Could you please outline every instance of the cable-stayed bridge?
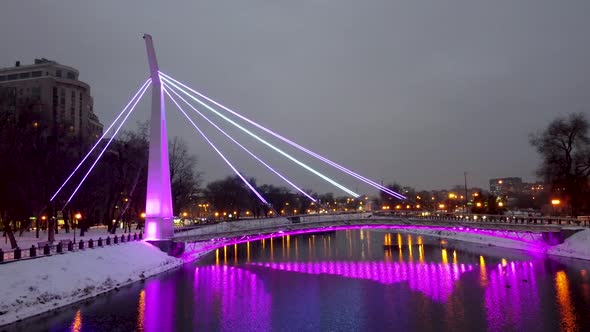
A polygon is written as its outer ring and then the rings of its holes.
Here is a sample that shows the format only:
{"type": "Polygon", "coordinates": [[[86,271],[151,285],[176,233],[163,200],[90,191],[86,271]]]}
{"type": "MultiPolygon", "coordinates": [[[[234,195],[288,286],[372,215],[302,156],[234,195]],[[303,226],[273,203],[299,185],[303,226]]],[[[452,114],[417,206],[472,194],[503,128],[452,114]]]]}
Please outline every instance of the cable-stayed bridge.
{"type": "Polygon", "coordinates": [[[192,88],[160,70],[157,61],[151,36],[145,35],[150,76],[141,86],[95,144],[51,197],[52,202],[59,196],[64,194],[68,184],[85,163],[90,163],[89,157],[98,150],[97,156],[65,201],[61,211],[70,203],[96,165],[147,91],[151,86],[151,109],[147,191],[146,198],[146,215],[145,238],[150,241],[183,242],[228,238],[233,240],[253,235],[262,236],[284,231],[296,231],[305,232],[318,231],[326,227],[337,229],[348,227],[378,226],[382,227],[446,229],[484,231],[493,236],[505,237],[507,232],[512,232],[515,240],[530,241],[519,234],[534,234],[560,232],[561,228],[556,226],[522,225],[498,225],[480,221],[483,226],[472,225],[466,226],[455,223],[427,220],[422,218],[394,216],[384,217],[361,215],[352,215],[342,218],[331,217],[317,220],[304,217],[302,222],[293,224],[280,218],[267,220],[256,225],[252,222],[243,222],[244,227],[239,230],[230,232],[223,231],[220,226],[203,228],[192,233],[174,236],[167,135],[165,99],[169,99],[188,122],[227,166],[239,177],[260,202],[270,210],[274,210],[266,198],[249,182],[227,154],[203,131],[203,125],[209,125],[258,162],[263,167],[314,203],[319,204],[316,199],[299,187],[295,180],[278,171],[222,128],[221,123],[232,126],[263,146],[309,172],[310,176],[318,177],[347,195],[358,199],[360,195],[309,164],[295,157],[276,144],[256,133],[261,131],[278,142],[328,165],[358,181],[399,199],[406,200],[406,197],[323,156],[266,127],[192,88]]]}

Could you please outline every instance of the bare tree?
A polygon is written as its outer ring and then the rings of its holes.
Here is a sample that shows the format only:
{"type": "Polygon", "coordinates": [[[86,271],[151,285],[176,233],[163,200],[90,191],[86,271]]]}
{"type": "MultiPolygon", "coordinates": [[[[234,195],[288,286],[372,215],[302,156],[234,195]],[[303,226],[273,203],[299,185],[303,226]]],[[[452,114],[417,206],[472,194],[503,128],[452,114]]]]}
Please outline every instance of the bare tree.
{"type": "Polygon", "coordinates": [[[530,136],[530,143],[542,157],[542,163],[538,169],[537,174],[551,184],[554,193],[559,195],[569,201],[572,215],[577,216],[588,200],[588,183],[590,175],[590,147],[589,124],[583,113],[573,113],[566,118],[560,117],[552,121],[546,129],[530,136]]]}

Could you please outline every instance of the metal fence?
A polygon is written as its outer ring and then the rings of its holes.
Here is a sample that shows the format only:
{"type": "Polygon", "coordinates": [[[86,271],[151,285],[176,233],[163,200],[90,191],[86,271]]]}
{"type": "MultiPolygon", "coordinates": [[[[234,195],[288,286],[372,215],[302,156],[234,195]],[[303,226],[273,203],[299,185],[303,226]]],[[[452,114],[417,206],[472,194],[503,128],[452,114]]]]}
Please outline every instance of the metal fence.
{"type": "Polygon", "coordinates": [[[554,216],[543,216],[509,215],[466,214],[432,214],[410,213],[384,212],[377,212],[374,216],[383,217],[402,217],[415,218],[429,220],[448,220],[476,222],[499,223],[521,224],[532,225],[556,225],[571,226],[590,227],[590,220],[586,219],[554,216]]]}
{"type": "Polygon", "coordinates": [[[140,233],[133,233],[123,234],[120,236],[108,236],[105,238],[100,237],[96,240],[92,239],[84,240],[75,243],[70,240],[62,240],[55,244],[50,244],[47,242],[39,242],[37,246],[33,245],[29,248],[23,249],[17,247],[14,249],[5,251],[0,248],[0,264],[35,258],[48,256],[89,249],[100,248],[107,246],[115,245],[123,243],[142,240],[144,234],[140,233]]]}

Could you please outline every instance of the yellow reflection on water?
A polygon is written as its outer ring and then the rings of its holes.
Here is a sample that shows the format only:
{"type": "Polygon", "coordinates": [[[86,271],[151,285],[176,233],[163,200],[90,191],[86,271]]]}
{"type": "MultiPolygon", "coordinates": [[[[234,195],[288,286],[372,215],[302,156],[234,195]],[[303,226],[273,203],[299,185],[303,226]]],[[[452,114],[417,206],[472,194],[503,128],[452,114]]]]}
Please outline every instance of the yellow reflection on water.
{"type": "Polygon", "coordinates": [[[418,236],[417,239],[417,244],[421,245],[423,244],[423,240],[422,236],[418,236]]]}
{"type": "Polygon", "coordinates": [[[400,249],[401,251],[402,241],[402,237],[400,233],[398,233],[397,236],[397,242],[400,249]]]}
{"type": "Polygon", "coordinates": [[[505,267],[506,267],[507,263],[507,260],[504,258],[502,258],[501,263],[502,266],[505,267]]]}
{"type": "Polygon", "coordinates": [[[448,264],[448,261],[447,250],[443,248],[442,250],[441,248],[441,252],[442,262],[444,265],[448,264]]]}
{"type": "Polygon", "coordinates": [[[78,332],[82,331],[82,320],[81,311],[79,308],[74,318],[74,320],[71,326],[71,331],[74,332],[78,332]]]}
{"type": "Polygon", "coordinates": [[[247,241],[247,262],[250,262],[250,243],[251,242],[247,241]]]}
{"type": "Polygon", "coordinates": [[[410,261],[411,260],[413,259],[412,246],[412,237],[409,233],[407,237],[408,245],[408,249],[410,261]]]}
{"type": "Polygon", "coordinates": [[[295,241],[295,255],[297,261],[298,259],[298,239],[296,236],[295,241]]]}
{"type": "Polygon", "coordinates": [[[362,229],[360,231],[360,240],[364,240],[364,233],[362,229]]]}
{"type": "Polygon", "coordinates": [[[560,271],[556,273],[555,282],[557,294],[557,299],[559,306],[561,321],[561,331],[572,331],[576,330],[576,319],[574,309],[570,295],[569,281],[565,272],[566,271],[560,271]]]}
{"type": "Polygon", "coordinates": [[[227,246],[225,246],[223,247],[224,251],[224,264],[227,264],[227,246]]]}
{"type": "Polygon", "coordinates": [[[219,265],[219,249],[216,249],[216,265],[219,265]]]}
{"type": "Polygon", "coordinates": [[[480,256],[480,285],[483,287],[487,286],[488,283],[487,272],[485,264],[485,260],[483,256],[480,256]]]}
{"type": "Polygon", "coordinates": [[[273,242],[274,238],[272,237],[271,236],[269,240],[270,244],[270,257],[271,261],[274,260],[274,244],[273,242]]]}
{"type": "Polygon", "coordinates": [[[145,310],[145,289],[140,292],[139,298],[138,309],[138,318],[137,323],[138,331],[144,331],[145,310]]]}
{"type": "Polygon", "coordinates": [[[418,246],[419,254],[419,261],[420,263],[424,263],[424,251],[423,244],[421,244],[418,246]]]}
{"type": "Polygon", "coordinates": [[[456,250],[453,250],[453,263],[456,264],[458,263],[456,250]]]}
{"type": "Polygon", "coordinates": [[[238,256],[237,251],[237,244],[234,244],[234,263],[238,264],[237,263],[238,256]]]}

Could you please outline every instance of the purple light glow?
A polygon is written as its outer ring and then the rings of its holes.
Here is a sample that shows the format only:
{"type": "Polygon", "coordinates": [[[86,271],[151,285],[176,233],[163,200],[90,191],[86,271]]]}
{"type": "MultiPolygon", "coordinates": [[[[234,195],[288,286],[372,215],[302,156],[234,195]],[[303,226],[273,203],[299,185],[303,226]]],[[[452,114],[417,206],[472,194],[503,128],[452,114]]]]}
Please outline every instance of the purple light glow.
{"type": "Polygon", "coordinates": [[[489,331],[504,331],[509,330],[524,331],[533,330],[538,327],[537,323],[542,320],[541,306],[538,292],[532,262],[512,262],[504,267],[501,263],[494,269],[489,272],[489,276],[486,277],[486,282],[484,299],[487,316],[488,328],[489,331]],[[508,284],[511,288],[506,288],[508,284]]]}
{"type": "Polygon", "coordinates": [[[337,275],[349,278],[370,280],[389,285],[403,282],[407,282],[412,290],[420,291],[435,301],[446,302],[453,291],[454,285],[463,273],[468,272],[474,268],[470,265],[458,264],[405,262],[363,261],[359,262],[353,261],[337,261],[293,262],[286,261],[284,262],[255,262],[250,265],[286,271],[318,275],[325,274],[337,275]]]}
{"type": "Polygon", "coordinates": [[[198,99],[193,96],[185,90],[181,88],[173,82],[162,76],[162,80],[173,87],[177,89],[186,95],[214,113],[225,120],[248,134],[252,137],[264,144],[278,153],[289,159],[297,164],[335,186],[356,198],[360,196],[353,191],[347,188],[300,161],[290,155],[282,150],[263,139],[258,136],[217,111],[205,103],[198,99]]]}
{"type": "MultiPolygon", "coordinates": [[[[222,133],[246,152],[262,164],[268,169],[274,173],[294,188],[310,199],[311,201],[316,202],[316,200],[289,180],[258,157],[231,136],[224,131],[218,126],[205,116],[197,109],[176,92],[172,89],[169,90],[174,94],[197,113],[222,133]]],[[[164,86],[169,87],[165,83],[164,86]]]]}
{"type": "Polygon", "coordinates": [[[264,204],[269,205],[269,204],[264,198],[237,170],[217,148],[201,130],[192,120],[181,107],[176,101],[163,85],[162,89],[168,96],[182,113],[188,120],[193,126],[211,146],[230,167],[241,180],[249,187],[251,191],[255,193],[256,195],[264,204]]]}
{"type": "Polygon", "coordinates": [[[146,224],[146,236],[145,240],[152,240],[156,239],[157,229],[158,225],[157,221],[153,220],[155,221],[148,221],[146,224]]]}
{"type": "Polygon", "coordinates": [[[160,71],[162,78],[174,81],[183,87],[210,102],[227,111],[254,126],[266,132],[300,150],[307,153],[312,156],[366,183],[395,197],[402,199],[407,199],[406,197],[392,190],[358,174],[324,157],[298,144],[247,118],[219,103],[198,92],[184,84],[163,73],[160,71]]]}
{"type": "Polygon", "coordinates": [[[151,83],[151,79],[147,79],[146,81],[139,89],[120,113],[112,122],[107,129],[90,150],[71,173],[59,188],[50,199],[51,202],[59,193],[72,177],[90,155],[119,119],[126,111],[134,100],[135,100],[142,90],[146,89],[147,85],[151,83]]]}
{"type": "MultiPolygon", "coordinates": [[[[440,231],[449,231],[450,229],[445,227],[431,226],[407,225],[349,225],[345,226],[331,226],[300,230],[280,231],[266,234],[250,235],[245,235],[234,238],[222,238],[209,240],[207,245],[192,251],[188,250],[179,257],[187,261],[193,260],[194,254],[208,251],[222,247],[252,241],[264,240],[270,238],[288,235],[290,236],[294,235],[316,233],[345,230],[372,229],[410,230],[418,230],[422,229],[440,231]]],[[[535,241],[529,241],[516,236],[510,236],[503,233],[498,233],[491,231],[480,230],[474,231],[473,229],[465,228],[459,232],[503,238],[527,244],[527,250],[533,252],[542,252],[547,245],[541,240],[535,241]]],[[[182,241],[182,236],[175,239],[182,241]]]]}
{"type": "Polygon", "coordinates": [[[77,192],[86,179],[100,159],[111,143],[114,138],[122,127],[128,118],[135,108],[136,106],[143,96],[145,92],[151,83],[151,79],[148,84],[144,88],[140,95],[135,101],[121,123],[119,124],[114,133],[109,139],[107,143],[91,166],[75,189],[62,208],[61,211],[65,208],[77,192]]]}
{"type": "Polygon", "coordinates": [[[205,326],[224,331],[234,331],[238,325],[244,330],[257,331],[269,331],[273,330],[271,325],[272,299],[265,282],[254,273],[245,269],[231,266],[202,266],[195,269],[194,282],[194,289],[198,289],[204,295],[199,298],[199,305],[198,310],[194,310],[194,321],[198,321],[203,330],[213,330],[205,326]],[[221,311],[219,315],[223,319],[217,320],[217,310],[221,311]]]}

